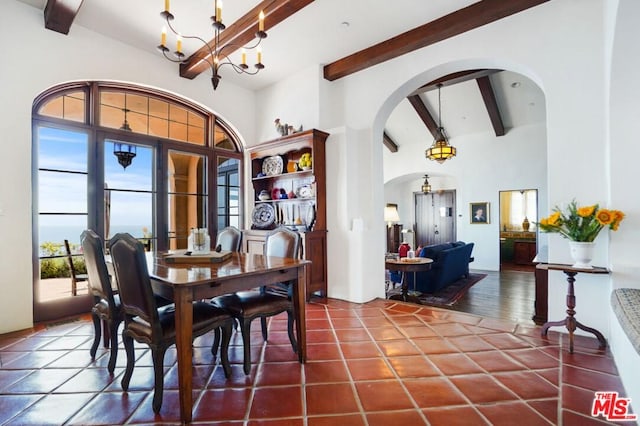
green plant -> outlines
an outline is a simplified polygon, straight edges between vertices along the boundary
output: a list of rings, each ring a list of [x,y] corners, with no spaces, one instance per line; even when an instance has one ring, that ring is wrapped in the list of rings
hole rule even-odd
[[[70,272],[68,264],[66,259],[58,258],[53,259],[42,259],[40,263],[40,279],[55,278],[70,277]]]
[[[64,254],[63,249],[63,243],[47,242],[43,242],[40,246],[42,256],[55,256]]]
[[[42,257],[65,256],[63,257],[59,257],[42,259],[40,263],[40,279],[55,278],[67,278],[71,276],[68,262],[64,248],[63,243],[45,242],[40,245],[41,255]],[[78,274],[86,274],[86,265],[83,256],[74,256],[73,259],[74,268]],[[75,249],[75,245],[71,245],[71,251]]]
[[[86,266],[84,258],[82,256],[78,256],[73,258],[73,262],[74,268],[77,274],[86,274]]]

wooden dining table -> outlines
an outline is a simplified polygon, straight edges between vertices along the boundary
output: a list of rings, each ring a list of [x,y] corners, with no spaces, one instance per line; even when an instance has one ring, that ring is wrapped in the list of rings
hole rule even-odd
[[[169,263],[162,254],[148,257],[148,267],[154,292],[175,302],[176,314],[176,341],[181,422],[190,423],[192,419],[192,338],[192,330],[193,314],[191,306],[193,301],[201,300],[265,285],[288,281],[292,283],[295,320],[298,343],[298,358],[301,363],[306,362],[305,287],[307,265],[311,264],[308,260],[262,256],[258,254],[233,253],[231,258],[219,263]]]

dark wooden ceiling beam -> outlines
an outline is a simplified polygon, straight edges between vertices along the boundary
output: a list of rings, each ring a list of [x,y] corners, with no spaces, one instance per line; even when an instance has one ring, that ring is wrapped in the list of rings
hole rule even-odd
[[[388,148],[390,152],[394,153],[398,151],[398,146],[389,135],[385,132],[383,132],[383,144]]]
[[[430,113],[422,100],[419,95],[413,95],[406,97],[415,110],[420,118],[433,136],[435,139],[437,136],[438,125],[435,120]]]
[[[84,0],[48,0],[44,10],[44,19],[46,28],[63,34],[68,34],[71,26]]]
[[[443,87],[450,86],[479,78],[497,73],[503,70],[498,69],[475,69],[471,70],[461,71],[449,74],[432,81],[415,90],[411,95],[423,93],[438,89],[439,83]]]
[[[451,13],[440,18],[343,58],[324,66],[324,75],[325,79],[332,81],[354,73],[410,52],[436,43],[490,23],[546,2],[550,0],[482,0],[467,7]]]
[[[258,29],[258,14],[264,10],[265,18],[264,23],[266,32],[294,14],[315,0],[264,0],[259,4],[220,33],[219,41],[221,46],[225,46],[223,53],[225,57],[246,45],[253,40]],[[180,65],[180,75],[186,78],[193,79],[201,73],[210,68],[211,54],[207,46],[203,46],[188,58],[185,62]],[[214,45],[214,40],[209,40],[210,45]]]
[[[484,76],[479,78],[476,80],[479,88],[488,113],[495,132],[496,136],[505,136],[505,130],[501,115],[498,106],[494,91],[493,90],[491,82],[488,76]]]

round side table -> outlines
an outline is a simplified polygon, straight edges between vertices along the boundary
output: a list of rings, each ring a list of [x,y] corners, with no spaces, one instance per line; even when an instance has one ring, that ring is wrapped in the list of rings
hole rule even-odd
[[[387,270],[399,271],[402,273],[401,286],[401,294],[389,296],[389,299],[420,304],[421,303],[415,291],[416,279],[416,272],[426,271],[430,270],[433,260],[429,258],[416,257],[411,259],[403,258],[399,260],[389,259],[385,260],[385,266]],[[409,293],[408,288],[408,284],[406,281],[406,272],[414,272],[414,293]]]

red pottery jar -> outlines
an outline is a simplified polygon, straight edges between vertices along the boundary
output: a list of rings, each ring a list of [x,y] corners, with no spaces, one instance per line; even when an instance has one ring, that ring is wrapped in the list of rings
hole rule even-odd
[[[399,246],[398,253],[399,251],[399,257],[402,258],[407,257],[407,254],[410,249],[410,245],[408,243],[404,242]]]

